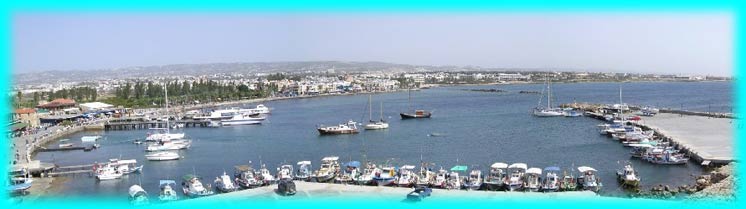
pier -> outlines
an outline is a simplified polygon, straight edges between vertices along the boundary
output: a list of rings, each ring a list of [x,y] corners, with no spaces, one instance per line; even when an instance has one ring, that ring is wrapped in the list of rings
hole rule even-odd
[[[154,121],[132,120],[121,120],[115,121],[113,120],[108,122],[103,125],[103,129],[108,131],[111,130],[135,130],[139,129],[162,128],[167,128],[166,121]],[[184,128],[193,127],[208,127],[211,121],[199,120],[178,120],[176,121],[169,121],[169,124],[173,125],[180,124],[184,124]]]
[[[57,176],[68,175],[85,174],[89,174],[89,175],[93,173],[93,168],[94,164],[88,164],[86,165],[78,165],[59,167],[55,167],[52,171],[47,173],[48,176]]]

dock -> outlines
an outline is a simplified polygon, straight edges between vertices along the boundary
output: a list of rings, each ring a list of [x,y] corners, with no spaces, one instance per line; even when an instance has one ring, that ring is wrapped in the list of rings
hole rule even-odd
[[[162,128],[166,128],[167,126],[165,121],[155,121],[133,120],[111,120],[104,124],[103,129],[108,131],[111,130],[135,130],[139,129]],[[208,127],[211,121],[199,120],[178,120],[176,121],[169,121],[169,124],[173,125],[178,124],[184,124],[184,128],[195,127]]]

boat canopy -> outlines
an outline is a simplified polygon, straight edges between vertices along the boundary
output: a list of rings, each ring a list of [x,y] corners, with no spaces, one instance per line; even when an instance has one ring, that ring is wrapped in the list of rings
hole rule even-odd
[[[135,164],[138,162],[134,159],[129,159],[131,160],[112,160],[111,162],[115,164]]]
[[[360,167],[361,163],[358,161],[350,161],[352,162],[348,162],[343,165],[346,167],[353,167],[357,168]]]
[[[336,161],[340,158],[336,156],[331,156],[329,157],[325,157],[321,160],[324,161]]]
[[[301,161],[296,164],[298,165],[311,165],[311,161]]]
[[[508,168],[518,168],[526,170],[527,168],[527,164],[523,163],[513,163],[515,164],[511,164]]]
[[[166,185],[171,185],[171,184],[175,185],[177,183],[173,180],[160,180],[159,182],[159,186],[162,187]]]
[[[242,172],[253,170],[253,168],[251,166],[247,165],[237,165],[239,166],[235,166],[235,169]]]
[[[462,172],[467,170],[469,168],[466,166],[462,165],[458,165],[453,167],[449,170],[453,171],[457,171],[455,172],[461,171],[462,171]]]
[[[129,193],[130,197],[134,197],[140,195],[146,195],[147,193],[141,186],[137,185],[132,185],[129,189]]]
[[[411,170],[415,169],[415,166],[414,165],[405,165],[399,168],[402,169],[407,170]]]
[[[506,163],[498,162],[493,164],[492,163],[491,168],[496,169],[504,169],[508,167],[508,165]]]
[[[550,166],[552,167],[547,167],[543,169],[546,171],[553,171],[557,172],[560,171],[560,168],[556,166]]]
[[[526,173],[531,174],[535,174],[540,175],[542,174],[542,170],[539,168],[532,167],[534,168],[529,168],[526,172]]]
[[[199,179],[199,176],[198,176],[191,174],[186,174],[188,175],[184,175],[183,178],[186,181],[188,181],[195,178]]]
[[[594,172],[598,171],[594,169],[594,168],[586,166],[580,166],[582,167],[578,167],[578,170],[583,173],[590,171]]]

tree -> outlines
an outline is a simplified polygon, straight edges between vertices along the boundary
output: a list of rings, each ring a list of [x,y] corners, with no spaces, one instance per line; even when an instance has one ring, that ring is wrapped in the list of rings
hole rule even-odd
[[[33,95],[33,104],[36,105],[38,104],[40,100],[40,96],[38,92],[34,92]]]

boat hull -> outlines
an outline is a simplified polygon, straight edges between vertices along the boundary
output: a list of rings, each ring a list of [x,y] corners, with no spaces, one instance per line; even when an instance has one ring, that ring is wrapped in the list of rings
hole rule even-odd
[[[360,132],[357,130],[327,130],[319,128],[318,131],[321,135],[331,135],[348,134],[356,134]]]
[[[428,112],[427,113],[421,114],[404,113],[400,113],[401,118],[404,119],[417,119],[426,118],[430,118],[432,114]]]

